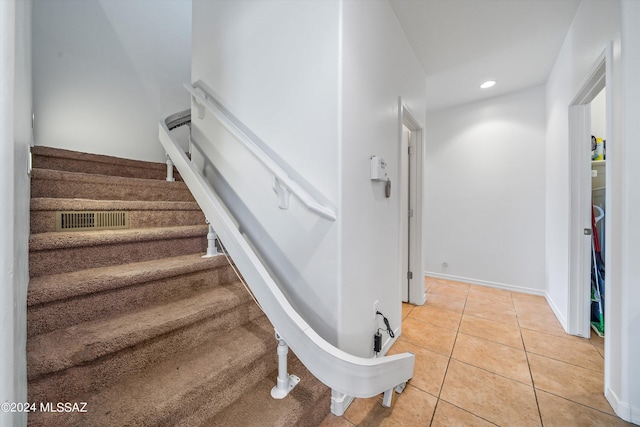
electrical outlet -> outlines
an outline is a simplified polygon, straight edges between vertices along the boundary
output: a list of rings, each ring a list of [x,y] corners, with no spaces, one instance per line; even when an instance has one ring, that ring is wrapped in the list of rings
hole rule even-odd
[[[373,304],[373,320],[376,320],[377,316],[379,300],[376,300]]]

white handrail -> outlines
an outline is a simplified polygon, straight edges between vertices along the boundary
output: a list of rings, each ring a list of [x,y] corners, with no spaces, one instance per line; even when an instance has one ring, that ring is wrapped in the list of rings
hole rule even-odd
[[[274,327],[310,372],[326,385],[339,392],[349,396],[366,398],[375,396],[383,392],[390,394],[393,388],[409,380],[413,375],[415,356],[411,353],[406,353],[376,358],[365,358],[352,355],[332,345],[315,332],[290,304],[249,244],[242,235],[217,196],[201,174],[189,160],[172,136],[165,123],[161,121],[159,135],[160,141],[196,200],[225,246],[266,315]]]
[[[280,207],[284,209],[288,208],[288,196],[289,192],[296,196],[307,208],[324,218],[332,221],[336,221],[336,214],[329,208],[324,206],[290,177],[285,170],[256,144],[249,135],[244,132],[241,127],[242,125],[238,123],[223,112],[224,108],[216,98],[200,86],[185,84],[184,87],[190,92],[195,103],[198,108],[198,114],[200,118],[204,118],[204,109],[210,111],[227,130],[236,138],[261,162],[274,174],[274,188],[280,199]]]

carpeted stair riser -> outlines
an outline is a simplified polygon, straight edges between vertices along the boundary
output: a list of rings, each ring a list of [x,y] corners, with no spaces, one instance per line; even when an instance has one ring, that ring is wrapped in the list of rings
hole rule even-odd
[[[247,301],[219,314],[206,316],[178,328],[163,332],[143,340],[133,340],[131,344],[119,350],[111,352],[98,351],[97,354],[84,354],[81,346],[66,364],[71,365],[58,370],[54,367],[45,365],[50,361],[41,355],[38,361],[28,357],[27,364],[30,384],[28,392],[29,401],[66,401],[87,393],[99,391],[146,369],[182,353],[187,352],[208,341],[262,315],[253,302]],[[214,359],[210,363],[218,363]],[[91,346],[86,351],[92,351]]]
[[[277,344],[273,336],[273,331],[265,318],[261,316],[259,320],[248,322],[226,334],[220,334],[192,350],[160,364],[140,374],[125,379],[121,382],[94,394],[75,397],[76,401],[85,401],[90,412],[86,414],[66,414],[39,413],[30,419],[30,425],[35,426],[142,426],[176,426],[184,419],[197,412],[205,412],[205,419],[214,415],[239,398],[275,369],[276,363],[273,352]]]
[[[32,150],[33,167],[38,168],[95,174],[126,177],[161,180],[166,180],[166,164],[117,158],[109,156],[98,155],[40,146],[34,146]],[[180,178],[174,167],[174,177],[179,180]]]
[[[184,182],[168,182],[156,180],[128,178],[40,169],[33,169],[31,176],[31,194],[33,198],[47,197],[52,198],[111,200],[175,201],[195,201]]]
[[[169,301],[181,298],[211,288],[220,284],[225,285],[238,279],[230,266],[226,266],[146,282],[84,295],[28,306],[28,320],[27,327],[28,337],[46,333],[103,317],[127,313],[148,305],[156,305]]]
[[[59,235],[63,238],[71,237],[62,241],[44,242],[51,236],[44,233],[37,235],[32,235],[30,239],[30,257],[29,261],[31,277],[69,272],[85,269],[137,262],[195,253],[206,252],[207,243],[206,236],[208,228],[204,225],[176,231],[160,236],[154,236],[154,240],[150,240],[142,233],[130,233],[133,239],[139,235],[139,240],[112,239],[108,240],[111,236],[120,236],[124,234],[111,231],[105,231],[87,232],[103,235],[106,239],[95,241],[92,246],[89,238],[86,243],[73,241],[73,246],[65,244],[74,239],[74,235],[81,236],[81,232],[57,233],[49,233],[53,235]]]
[[[172,227],[178,225],[192,225],[205,224],[206,221],[204,215],[196,203],[182,202],[159,202],[168,205],[174,204],[179,206],[152,206],[158,202],[134,202],[135,206],[107,201],[89,200],[79,202],[67,199],[47,199],[51,200],[59,200],[68,203],[51,204],[45,207],[34,206],[39,199],[33,199],[31,210],[31,234],[47,233],[56,231],[56,223],[55,216],[57,211],[104,211],[108,212],[119,211],[129,211],[129,228]],[[188,210],[178,205],[190,205]],[[147,207],[141,205],[145,203],[152,205]]]

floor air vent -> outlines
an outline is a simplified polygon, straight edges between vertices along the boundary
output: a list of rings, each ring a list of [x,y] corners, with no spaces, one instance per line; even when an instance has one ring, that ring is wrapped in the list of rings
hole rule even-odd
[[[59,211],[56,214],[56,231],[71,231],[94,230],[121,229],[129,228],[129,213],[126,211],[71,211],[67,212]]]

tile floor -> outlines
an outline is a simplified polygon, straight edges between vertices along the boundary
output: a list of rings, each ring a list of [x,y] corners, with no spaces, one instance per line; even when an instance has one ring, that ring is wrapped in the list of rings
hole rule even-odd
[[[425,283],[428,291],[427,303],[422,307],[403,304],[403,332],[388,354],[410,351],[416,355],[414,376],[403,393],[395,396],[392,409],[380,406],[382,396],[354,401],[342,418],[330,414],[322,423],[323,427],[376,426],[616,426],[631,425],[616,417],[603,395],[603,340],[594,334],[590,340],[566,335],[543,297],[529,295],[438,279],[427,279]]]

